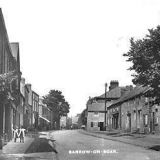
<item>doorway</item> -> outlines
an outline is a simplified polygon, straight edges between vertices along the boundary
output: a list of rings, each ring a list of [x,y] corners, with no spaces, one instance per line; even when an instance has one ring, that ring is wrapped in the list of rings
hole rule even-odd
[[[128,132],[131,132],[131,114],[129,112],[127,115],[127,128]]]
[[[103,131],[104,129],[104,122],[99,122],[100,131]]]
[[[117,113],[113,115],[112,121],[112,125],[113,127],[111,128],[115,129],[118,129],[118,120],[119,114]]]
[[[155,130],[155,112],[153,112],[152,115],[152,119],[151,128],[151,132],[154,132]]]

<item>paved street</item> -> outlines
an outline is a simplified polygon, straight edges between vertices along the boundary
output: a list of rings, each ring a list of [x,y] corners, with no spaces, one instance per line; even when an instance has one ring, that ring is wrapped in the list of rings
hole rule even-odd
[[[77,130],[67,131],[63,130],[65,131],[58,131],[53,133],[56,140],[56,148],[58,152],[57,159],[62,160],[91,160],[89,159],[96,160],[106,159],[117,160],[130,160],[134,159],[141,160],[155,160],[155,159],[159,160],[160,158],[160,152],[157,151],[147,150],[141,147],[139,147],[115,141],[98,138],[89,135],[85,135],[83,134],[78,132]]]
[[[89,159],[96,160],[106,159],[113,160],[131,160],[135,159],[142,160],[159,160],[160,158],[160,152],[156,151],[148,150],[142,147],[132,145],[123,143],[122,142],[114,141],[107,139],[100,138],[89,135],[83,134],[83,132],[79,132],[78,130],[62,130],[60,131],[55,131],[49,134],[50,133],[45,132],[41,133],[39,138],[43,140],[43,139],[52,138],[56,140],[55,145],[53,145],[58,153],[56,155],[55,150],[51,150],[47,149],[48,147],[44,141],[41,141],[41,145],[38,140],[38,144],[37,146],[37,141],[35,141],[36,145],[31,145],[28,149],[27,147],[27,152],[21,153],[19,153],[22,151],[21,147],[17,148],[18,149],[13,149],[12,153],[10,154],[5,150],[4,154],[1,154],[0,160],[1,159],[26,160],[36,160],[40,159],[57,160],[91,160]],[[21,145],[24,148],[23,144],[18,144],[18,142],[16,143],[17,147]],[[19,149],[20,152],[18,152]]]

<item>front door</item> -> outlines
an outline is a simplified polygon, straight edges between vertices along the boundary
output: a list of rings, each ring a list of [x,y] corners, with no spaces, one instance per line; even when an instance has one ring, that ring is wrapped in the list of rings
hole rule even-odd
[[[117,113],[113,115],[113,129],[118,129],[118,113]]]
[[[130,112],[127,116],[127,131],[130,132],[131,132],[131,116]]]

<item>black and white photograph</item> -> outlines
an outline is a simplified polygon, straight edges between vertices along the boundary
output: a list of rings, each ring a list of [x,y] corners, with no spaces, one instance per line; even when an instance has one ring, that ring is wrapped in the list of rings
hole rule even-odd
[[[160,160],[160,0],[1,0],[0,3],[0,160]]]

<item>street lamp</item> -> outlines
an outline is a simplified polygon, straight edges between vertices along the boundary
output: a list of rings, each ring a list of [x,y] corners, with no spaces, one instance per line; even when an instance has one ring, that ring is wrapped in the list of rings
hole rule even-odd
[[[106,114],[107,110],[106,103],[106,99],[107,87],[107,83],[105,83],[105,131],[106,129]]]

